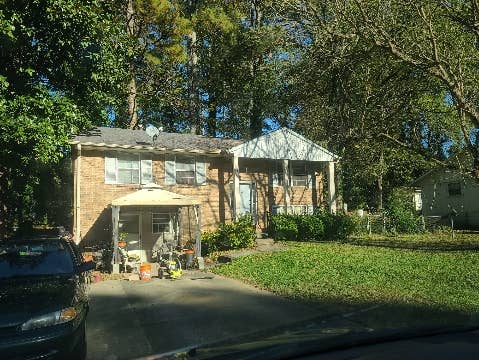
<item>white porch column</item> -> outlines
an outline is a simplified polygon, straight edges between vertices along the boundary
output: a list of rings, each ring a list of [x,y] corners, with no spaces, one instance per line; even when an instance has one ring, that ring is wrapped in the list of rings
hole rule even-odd
[[[335,162],[331,160],[328,164],[328,169],[327,173],[328,179],[328,193],[329,193],[328,197],[330,209],[331,213],[335,214],[337,212],[336,197],[335,173]]]
[[[287,214],[289,213],[291,207],[290,202],[290,186],[289,181],[290,183],[289,166],[289,160],[286,159],[282,161],[283,173],[283,181],[284,203],[284,209],[285,209],[284,213]]]
[[[115,271],[115,267],[114,265],[119,263],[119,253],[118,249],[119,231],[119,220],[120,206],[116,206],[112,205],[111,207],[112,211],[112,233],[113,251],[112,262],[114,273]]]
[[[235,220],[239,217],[240,205],[240,181],[239,162],[239,158],[235,155],[233,158],[233,216]]]
[[[199,205],[195,205],[194,208],[197,228],[195,246],[195,253],[197,257],[201,257],[201,209]]]

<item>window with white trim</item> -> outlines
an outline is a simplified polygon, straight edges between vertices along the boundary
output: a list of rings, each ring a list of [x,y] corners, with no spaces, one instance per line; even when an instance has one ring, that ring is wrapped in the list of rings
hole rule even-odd
[[[169,213],[152,213],[152,233],[154,234],[165,233],[170,233],[171,231],[171,218]]]
[[[144,184],[152,182],[152,159],[145,155],[126,153],[119,153],[109,154],[105,157],[105,183],[112,184]]]
[[[176,156],[175,172],[176,184],[194,185],[196,181],[195,178],[195,161],[194,157],[182,157]]]
[[[293,163],[291,167],[291,185],[294,186],[308,186],[308,172],[306,164],[302,163]]]
[[[167,154],[165,160],[165,185],[202,185],[206,184],[206,164],[204,160],[201,156],[193,156],[173,155]]]

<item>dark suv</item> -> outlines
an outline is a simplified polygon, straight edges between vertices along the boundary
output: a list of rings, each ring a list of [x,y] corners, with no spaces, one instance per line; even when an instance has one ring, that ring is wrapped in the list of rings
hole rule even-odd
[[[64,239],[44,239],[39,238],[28,240],[11,240],[0,243],[0,359],[84,359],[86,355],[85,322],[88,311],[87,282],[86,272],[94,268],[94,262],[84,262],[75,244]]]

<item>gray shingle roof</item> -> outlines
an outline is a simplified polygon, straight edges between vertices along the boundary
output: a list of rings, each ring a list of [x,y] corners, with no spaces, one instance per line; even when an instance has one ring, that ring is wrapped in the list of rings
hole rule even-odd
[[[214,138],[197,135],[161,132],[155,141],[153,146],[162,148],[171,149],[200,150],[208,151],[215,150],[227,150],[244,142],[240,140],[221,138]],[[102,127],[98,127],[78,135],[73,138],[74,143],[80,142],[80,143],[128,145],[133,146],[152,146],[151,140],[144,130],[135,130],[116,128]]]

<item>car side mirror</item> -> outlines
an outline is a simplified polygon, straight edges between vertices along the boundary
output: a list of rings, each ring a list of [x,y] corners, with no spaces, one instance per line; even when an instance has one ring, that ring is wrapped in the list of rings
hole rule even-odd
[[[79,266],[79,272],[82,273],[87,271],[94,270],[96,266],[95,262],[93,261],[85,261],[87,262],[82,262]]]

